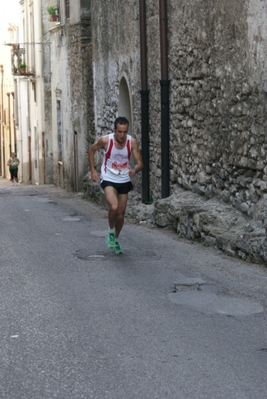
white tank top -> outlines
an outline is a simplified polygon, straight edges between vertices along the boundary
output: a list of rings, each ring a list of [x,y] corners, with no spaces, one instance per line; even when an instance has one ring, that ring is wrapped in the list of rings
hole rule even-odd
[[[107,149],[104,154],[103,162],[101,168],[101,175],[100,179],[101,181],[105,180],[117,183],[123,183],[131,181],[129,174],[128,174],[130,166],[129,164],[130,160],[131,152],[131,136],[127,135],[125,144],[124,148],[120,149],[116,149],[114,142],[114,133],[109,134],[109,139]]]

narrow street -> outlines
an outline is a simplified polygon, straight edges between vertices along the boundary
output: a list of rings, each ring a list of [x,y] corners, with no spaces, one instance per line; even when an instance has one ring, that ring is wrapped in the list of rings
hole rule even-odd
[[[12,187],[9,181],[0,178],[0,308],[0,329],[1,339],[0,362],[0,399],[266,399],[267,393],[267,266],[252,264],[228,257],[212,249],[181,239],[169,231],[126,222],[121,235],[122,255],[116,255],[106,247],[107,211],[77,195],[51,186],[20,185]]]

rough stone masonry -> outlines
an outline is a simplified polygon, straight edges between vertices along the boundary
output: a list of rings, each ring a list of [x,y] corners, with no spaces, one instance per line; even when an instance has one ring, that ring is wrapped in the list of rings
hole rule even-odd
[[[228,255],[257,263],[267,261],[266,242],[266,237],[264,225],[261,221],[253,220],[236,209],[215,198],[209,199],[194,193],[181,189],[177,189],[171,196],[165,199],[160,199],[151,204],[143,204],[141,201],[141,196],[135,191],[129,193],[129,199],[126,211],[126,217],[132,219],[136,222],[142,224],[153,225],[163,228],[171,228],[176,232],[177,236],[200,242],[204,245],[220,249]],[[85,177],[84,184],[87,195],[93,200],[102,206],[107,207],[103,191],[100,188],[99,183],[91,182],[90,173]],[[267,195],[265,199],[267,202]]]
[[[168,0],[168,47],[170,90],[170,179],[171,197],[161,201],[161,149],[160,86],[159,17],[158,2],[147,0],[147,41],[150,144],[150,185],[155,221],[158,225],[171,224],[178,233],[187,237],[202,240],[205,245],[216,245],[230,254],[253,259],[266,259],[266,225],[267,166],[266,162],[267,142],[267,3],[260,0],[191,0]],[[95,84],[96,136],[106,134],[117,111],[119,85],[122,73],[128,78],[133,118],[133,131],[140,143],[140,92],[139,23],[137,5],[123,3],[124,24],[118,16],[117,10],[121,10],[119,0],[112,1],[112,7],[102,0],[94,4],[94,22],[101,17],[105,22],[102,27],[95,23],[93,29],[97,44],[93,56],[97,73],[94,77]]]

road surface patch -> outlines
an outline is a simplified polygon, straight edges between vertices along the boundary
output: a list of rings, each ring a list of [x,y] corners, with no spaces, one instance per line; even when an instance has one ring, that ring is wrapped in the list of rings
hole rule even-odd
[[[230,316],[248,316],[254,314],[264,312],[264,307],[260,304],[244,298],[239,298],[224,294],[223,288],[218,286],[215,284],[208,284],[200,279],[187,279],[185,278],[174,284],[174,291],[169,296],[170,301],[178,305],[191,307],[201,312],[210,314],[212,313]]]

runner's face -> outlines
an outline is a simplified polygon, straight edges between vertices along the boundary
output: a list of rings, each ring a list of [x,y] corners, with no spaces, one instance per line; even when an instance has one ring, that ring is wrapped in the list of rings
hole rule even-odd
[[[128,130],[128,126],[127,124],[121,125],[122,124],[117,124],[117,126],[115,130],[115,140],[120,144],[124,144],[126,142],[126,138]]]

